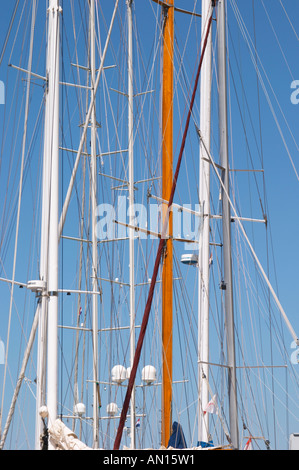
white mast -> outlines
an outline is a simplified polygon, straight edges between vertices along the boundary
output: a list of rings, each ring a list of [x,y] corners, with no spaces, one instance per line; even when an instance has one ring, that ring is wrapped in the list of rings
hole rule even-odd
[[[200,243],[199,260],[199,267],[198,306],[199,310],[198,315],[198,354],[199,408],[198,441],[209,442],[209,432],[208,413],[204,414],[203,409],[209,401],[209,390],[208,386],[209,376],[209,273],[210,243],[210,166],[209,159],[206,148],[210,150],[211,107],[211,90],[212,70],[211,66],[212,56],[212,33],[210,29],[201,71],[200,110],[200,128],[201,134],[206,146],[201,142],[200,149],[200,171],[199,192],[200,202],[203,212],[202,238]],[[202,41],[206,36],[207,29],[212,10],[212,4],[211,0],[202,0],[202,31],[201,33]]]
[[[96,77],[95,56],[95,4],[94,0],[90,0],[90,55],[91,77],[91,103],[93,103],[91,115],[91,187],[92,209],[92,291],[95,293],[92,295],[93,343],[93,447],[98,448],[99,415],[98,388],[98,298],[97,294],[98,290],[98,281],[97,266],[98,262],[97,251],[96,224],[97,190],[97,176],[96,133],[96,113],[95,90]]]
[[[230,422],[230,434],[233,446],[239,448],[238,424],[237,401],[236,376],[235,344],[234,333],[234,316],[233,297],[232,274],[231,243],[231,216],[229,194],[229,171],[228,148],[227,98],[226,56],[226,23],[225,0],[218,0],[218,65],[219,87],[219,123],[220,145],[220,163],[223,169],[222,174],[223,187],[222,190],[222,213],[223,247],[224,280],[225,298],[225,324],[227,343],[228,386]]]
[[[128,140],[129,162],[129,223],[132,227],[134,224],[134,166],[133,143],[133,89],[133,83],[132,30],[132,4],[133,0],[127,0],[128,33]],[[130,280],[130,357],[131,369],[133,365],[135,352],[135,287],[134,264],[134,229],[129,228],[129,246]],[[130,405],[131,409],[130,419],[131,421],[131,448],[135,450],[136,444],[136,438],[135,425],[136,421],[135,402],[135,386],[133,386]]]
[[[59,17],[61,10],[58,0],[49,0],[48,17],[48,42],[47,75],[48,85],[46,101],[46,121],[45,125],[46,133],[46,138],[45,159],[46,165],[49,169],[49,234],[48,257],[48,283],[47,287],[48,297],[48,354],[47,387],[48,427],[52,425],[57,417],[57,404],[58,386],[57,382],[58,374],[58,252],[58,215],[59,193],[59,56],[60,38]]]
[[[40,281],[31,281],[37,288],[29,288],[40,293],[40,298],[18,380],[1,443],[1,448],[3,447],[15,406],[16,401],[24,375],[37,328],[39,325],[38,340],[37,387],[36,398],[36,414],[35,447],[38,451],[41,447],[42,423],[39,413],[41,405],[46,403],[45,390],[45,377],[47,333],[47,315],[48,318],[48,427],[55,421],[57,414],[57,328],[58,306],[58,176],[59,154],[59,15],[61,11],[58,0],[49,0],[48,17],[48,39],[47,58],[45,124],[43,167],[43,186],[42,209],[41,238]],[[33,16],[35,16],[35,2]]]

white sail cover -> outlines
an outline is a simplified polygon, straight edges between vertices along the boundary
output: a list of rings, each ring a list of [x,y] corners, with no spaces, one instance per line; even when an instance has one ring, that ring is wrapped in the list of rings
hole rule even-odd
[[[95,450],[85,445],[82,441],[81,442],[78,438],[75,433],[64,424],[61,420],[57,419],[54,423],[49,429],[49,437],[51,441],[52,445],[56,447],[56,450]],[[209,448],[193,447],[185,449],[179,449],[182,450],[220,450],[218,449],[226,450],[230,450],[232,447],[229,445],[225,445],[223,446],[218,446]],[[160,450],[178,450],[171,447],[167,448],[161,446]],[[132,450],[125,446],[124,445],[123,450]]]
[[[61,420],[57,419],[54,423],[49,429],[49,435],[52,445],[56,446],[57,450],[93,450],[80,441],[74,432],[67,427]]]

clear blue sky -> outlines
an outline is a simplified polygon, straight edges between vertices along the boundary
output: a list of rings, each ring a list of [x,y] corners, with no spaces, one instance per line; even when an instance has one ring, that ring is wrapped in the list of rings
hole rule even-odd
[[[261,169],[262,157],[266,186],[267,207],[266,212],[270,222],[268,234],[269,254],[274,253],[275,265],[270,261],[271,282],[277,291],[282,304],[295,330],[299,334],[298,308],[299,256],[298,242],[299,232],[298,204],[299,200],[299,183],[296,171],[299,175],[298,135],[299,105],[291,103],[291,83],[299,78],[299,24],[299,5],[297,0],[241,0],[228,2],[228,25],[229,59],[233,78],[229,83],[229,87],[232,122],[230,155],[233,169],[247,169],[251,167],[251,158],[255,169]],[[29,17],[28,2],[20,2],[19,11],[0,70],[0,79],[5,86],[7,105],[13,99],[11,81],[16,72],[7,69],[8,62],[18,64],[18,54],[22,49],[22,34],[28,36],[29,30],[23,31],[23,24],[17,32],[20,11],[25,5],[24,16]],[[253,176],[234,174],[240,197],[241,216],[259,218],[263,216]],[[43,17],[36,26],[37,51],[34,57],[34,69],[44,74],[43,53],[39,46],[45,33],[43,20],[45,19],[44,2],[39,2],[39,13]],[[8,193],[10,197],[17,194],[15,185],[13,193],[5,191],[10,169],[5,151],[1,150],[0,175],[0,207],[2,211]],[[265,230],[260,226],[255,226],[254,232],[245,224],[249,235],[253,237],[254,245],[266,270],[267,260],[265,249]],[[154,22],[147,20],[138,34],[145,52],[143,58],[145,65],[150,55],[147,45],[152,45]],[[0,21],[0,49],[4,43],[14,3],[10,1],[2,10]],[[137,19],[153,19],[157,5],[144,0],[135,4]],[[3,126],[4,117],[7,123],[9,106],[0,105],[0,148],[6,138],[6,145],[13,147],[14,137],[5,133]],[[28,178],[30,190],[25,193],[24,207],[31,213],[27,220],[36,220],[29,208],[34,193],[32,189],[37,172],[33,171],[32,179]],[[178,187],[177,202],[189,202],[185,189],[185,165],[182,169],[182,186]],[[235,3],[248,30],[242,32],[234,14]],[[193,9],[193,0],[176,0],[176,5],[187,10]],[[176,31],[182,26],[186,26],[189,16],[181,17],[176,13]],[[18,250],[29,250],[30,245],[22,225],[21,236],[24,243]],[[291,356],[291,338],[285,329],[286,355]],[[113,3],[103,1],[102,9],[107,9],[107,24],[110,19]],[[199,168],[187,176],[196,189]],[[258,187],[264,204],[263,180],[261,174],[257,174]],[[67,23],[66,7],[64,16],[65,36],[71,37],[71,30]],[[258,85],[259,97],[257,93],[257,80],[254,63],[257,59],[261,80]],[[7,326],[6,319],[0,328],[0,337],[5,339]],[[38,82],[35,88],[38,104],[43,94]],[[0,267],[1,277],[11,276],[11,264],[6,264],[8,272],[4,273]],[[12,231],[10,249],[6,260],[11,259],[14,236]],[[191,70],[195,67],[195,52],[188,63]],[[19,176],[13,167],[10,182]],[[40,152],[42,142],[37,139],[36,152]],[[212,144],[212,152],[216,155],[217,145],[217,140]],[[26,64],[28,50],[25,49],[22,67]],[[86,40],[85,31],[80,31],[80,41]],[[26,224],[27,215],[24,210],[21,221]],[[177,40],[183,42],[184,36],[179,31]],[[18,122],[18,114],[11,117],[11,122]],[[143,168],[136,168],[136,173],[143,175]],[[12,58],[10,54],[14,42],[17,37]],[[30,320],[26,320],[26,330],[30,329]],[[260,129],[262,138],[262,155],[260,148]],[[31,271],[37,272],[32,260]],[[244,122],[240,116],[240,110],[243,110]],[[252,196],[248,197],[249,183]],[[18,89],[20,102],[22,88]],[[194,153],[196,154],[196,140],[194,140]],[[35,244],[40,244],[37,234]],[[113,46],[117,52],[117,40]],[[254,54],[255,43],[258,57]],[[297,422],[297,429],[290,429],[298,432],[299,426]],[[237,100],[234,87],[238,90]],[[99,111],[98,121],[103,114]],[[114,61],[111,54],[108,61]],[[1,264],[4,258],[1,250]],[[141,92],[142,76],[139,83]],[[200,1],[196,12],[200,11]],[[196,110],[195,121],[199,117]],[[23,126],[22,116],[19,126]],[[191,31],[195,38],[196,30]],[[27,271],[21,273],[27,277]],[[83,2],[78,3],[82,9]],[[3,310],[0,315],[6,316]],[[249,42],[244,40],[244,34]]]

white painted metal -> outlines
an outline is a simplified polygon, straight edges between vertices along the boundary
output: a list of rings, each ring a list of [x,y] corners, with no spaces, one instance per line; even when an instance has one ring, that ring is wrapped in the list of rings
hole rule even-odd
[[[58,278],[58,217],[59,195],[59,68],[60,62],[59,58],[60,40],[60,15],[61,11],[59,0],[49,0],[48,17],[48,45],[47,68],[48,86],[46,104],[46,130],[47,134],[46,149],[50,180],[49,183],[49,246],[45,247],[47,255],[48,273],[48,283],[47,287],[48,293],[48,322],[47,343],[48,347],[47,376],[47,396],[48,418],[48,428],[54,423],[57,417],[58,389]],[[53,446],[49,442],[49,450]]]
[[[92,100],[89,106],[84,125],[73,169],[67,192],[60,219],[59,224],[59,230],[58,237],[61,237],[69,205],[74,184],[77,171],[81,157],[82,152],[84,143],[86,138],[87,129],[89,125],[94,102]],[[104,63],[107,51],[111,36],[113,26],[116,14],[118,8],[119,0],[116,0],[108,32],[107,37],[101,58],[101,63],[97,73],[96,79],[94,87],[94,97],[96,93],[99,85],[99,84],[102,71],[104,67]]]
[[[132,0],[127,0],[128,43],[128,145],[129,167],[129,224],[134,225],[134,156],[133,141],[134,137],[133,114],[133,103],[134,99],[133,92],[133,55],[132,32]],[[135,352],[135,285],[134,266],[135,268],[134,242],[135,234],[134,229],[129,228],[129,253],[130,275],[130,358],[131,368],[133,364]],[[136,420],[135,399],[135,384],[132,390],[130,405],[131,412],[130,416],[131,428],[131,448],[135,450],[136,444],[136,437],[135,424]]]
[[[231,240],[231,209],[229,199],[229,169],[228,146],[227,97],[226,38],[226,4],[225,0],[219,0],[217,12],[218,22],[218,65],[219,87],[219,114],[220,156],[220,163],[223,169],[222,174],[223,187],[227,190],[222,192],[221,196],[222,204],[222,222],[223,244],[223,260],[224,272],[225,294],[225,326],[227,341],[227,365],[229,366],[228,377],[229,411],[230,419],[230,434],[233,446],[238,449],[239,445],[238,420],[237,396],[236,373],[235,345],[234,326],[234,311],[233,296],[232,273]]]
[[[201,143],[200,148],[200,179],[199,183],[200,193],[200,203],[202,206],[203,214],[202,229],[199,252],[198,263],[199,284],[198,289],[198,369],[199,391],[199,406],[198,441],[209,442],[209,437],[208,414],[203,414],[203,409],[209,401],[209,390],[208,386],[209,374],[209,284],[210,232],[210,164],[207,160],[207,156],[205,147]],[[200,111],[200,128],[208,149],[210,148],[211,116],[211,89],[212,73],[211,69],[212,53],[212,34],[210,31],[201,70]],[[208,24],[212,11],[212,4],[210,0],[202,0],[202,42],[205,37]]]
[[[95,48],[96,44],[95,33],[95,0],[90,0],[90,55],[91,77],[91,101],[92,105],[91,116],[91,175],[92,223],[92,289],[94,294],[98,292],[98,259],[97,246],[96,227],[97,221],[96,217],[97,199],[97,161],[96,144],[97,136],[95,87],[96,79]],[[92,295],[92,318],[93,340],[93,448],[97,449],[99,445],[99,408],[97,388],[98,386],[98,296]]]

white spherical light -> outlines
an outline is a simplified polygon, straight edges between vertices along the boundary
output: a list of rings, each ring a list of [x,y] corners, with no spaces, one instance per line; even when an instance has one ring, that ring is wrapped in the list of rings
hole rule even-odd
[[[107,412],[109,416],[115,416],[117,414],[118,408],[116,403],[109,403],[107,406]]]
[[[112,381],[116,383],[120,384],[127,379],[127,376],[126,369],[124,366],[120,365],[115,365],[117,366],[114,366],[111,372],[112,376]]]
[[[148,385],[149,385],[156,381],[156,368],[150,365],[146,365],[142,370],[142,380]]]
[[[82,403],[77,403],[74,407],[74,411],[75,415],[81,416],[80,417],[84,415],[86,411],[86,408],[84,404]]]
[[[43,405],[45,406],[41,406],[39,410],[39,414],[41,417],[42,418],[46,418],[48,415],[48,410],[47,406]]]

